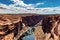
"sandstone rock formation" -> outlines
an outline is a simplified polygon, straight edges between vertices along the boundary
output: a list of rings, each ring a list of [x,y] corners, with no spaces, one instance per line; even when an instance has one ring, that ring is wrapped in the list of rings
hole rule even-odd
[[[55,15],[53,16],[49,16],[44,19],[43,19],[42,23],[42,27],[44,32],[46,35],[45,34],[45,39],[44,40],[60,40],[60,16],[59,15]],[[51,38],[52,38],[53,39],[51,39]]]
[[[43,40],[44,34],[42,28],[42,26],[37,26],[36,25],[34,34],[35,40]]]
[[[57,16],[59,16],[59,15],[36,15],[37,14],[33,15],[31,14],[30,15],[29,14],[28,15],[26,14],[26,15],[23,14],[24,15],[20,14],[19,16],[18,14],[14,15],[14,14],[5,14],[3,15],[4,14],[0,15],[0,40],[17,40],[26,31],[27,27],[34,27],[35,28],[35,32],[34,32],[35,40],[43,40],[43,38],[41,38],[42,36],[41,32],[40,32],[42,29],[43,28],[43,31],[45,33],[47,32],[47,33],[51,33],[51,29],[53,28],[51,26],[54,24],[50,23],[51,21],[50,20],[52,20],[53,21],[53,18],[54,20],[59,20],[57,19],[58,17]],[[40,23],[42,19],[42,25],[40,25]],[[38,26],[35,27],[36,23]],[[41,30],[40,27],[42,27]],[[48,29],[48,28],[50,28]],[[47,31],[47,30],[49,30]],[[55,18],[55,19],[54,19]],[[60,20],[60,19],[59,19]],[[50,21],[50,22],[49,21]],[[42,27],[43,26],[43,27]],[[56,32],[55,32],[56,33]],[[41,34],[41,35],[40,35]]]
[[[25,31],[27,27],[34,27],[34,25],[35,25],[43,18],[40,18],[40,15],[0,15],[0,40],[15,40],[16,38],[16,40],[20,37],[17,36],[19,36]]]

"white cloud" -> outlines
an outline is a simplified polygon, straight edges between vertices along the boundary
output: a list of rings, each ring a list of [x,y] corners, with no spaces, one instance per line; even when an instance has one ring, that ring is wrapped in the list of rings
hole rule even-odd
[[[29,9],[22,8],[18,7],[20,8],[14,7],[16,8],[8,9],[0,9],[0,13],[30,13],[43,14],[59,14],[60,12],[60,7],[56,7],[48,8],[30,8],[32,9],[28,8]]]
[[[30,13],[43,14],[53,14],[60,13],[60,6],[58,7],[54,7],[42,8],[34,8],[39,5],[43,5],[45,3],[41,3],[31,4],[27,4],[25,3],[21,0],[10,0],[14,2],[14,4],[7,5],[5,4],[0,3],[0,13]],[[17,5],[22,6],[20,7],[16,7]]]
[[[39,5],[45,4],[43,3],[36,3],[37,7]]]
[[[26,8],[31,7],[33,7],[44,4],[45,3],[41,3],[31,4],[27,4],[25,3],[21,0],[10,0],[13,1],[15,6],[18,5]]]
[[[26,12],[28,11],[26,10],[30,8],[30,9],[34,8],[33,9],[37,6],[45,3],[41,3],[31,4],[27,4],[25,3],[21,0],[12,0],[10,1],[14,2],[14,4],[7,5],[2,3],[0,3],[0,7],[1,7],[6,9],[2,9],[2,12],[0,9],[1,12],[0,13],[3,12],[7,12],[11,11],[9,12],[14,12],[12,13],[17,12],[17,13],[21,12],[21,9],[23,13],[23,11]],[[17,5],[22,6],[20,7],[16,7]],[[10,11],[6,11],[7,10],[8,10]]]
[[[4,4],[0,3],[0,7],[7,8],[8,8],[8,6]]]

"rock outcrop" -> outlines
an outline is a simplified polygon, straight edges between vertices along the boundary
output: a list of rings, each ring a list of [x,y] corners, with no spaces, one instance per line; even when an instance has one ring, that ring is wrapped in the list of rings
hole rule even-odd
[[[47,34],[45,35],[45,40],[50,40],[51,39],[52,40],[53,39],[53,40],[60,40],[60,15],[53,15],[53,16],[49,16],[43,19],[43,21],[42,21],[42,29],[43,29],[44,34]],[[52,39],[51,38],[52,38]]]
[[[38,15],[29,15],[31,16],[27,15],[0,15],[0,40],[10,40],[11,38],[11,40],[15,39],[18,35],[19,34],[24,32],[21,31],[24,30],[25,32],[26,29],[25,28],[29,27],[33,27],[43,18],[39,18],[42,16]],[[19,32],[20,32],[21,33],[19,33]],[[10,37],[9,38],[9,36],[10,36]],[[16,38],[16,40],[17,40],[17,39]]]
[[[5,15],[2,14],[2,15],[0,15],[0,40],[17,40],[26,31],[27,27],[34,27],[36,24],[40,23],[41,20],[44,20],[43,25],[40,26],[44,26],[44,25],[46,26],[45,24],[49,24],[51,26],[49,23],[46,23],[48,20],[50,20],[50,19],[47,19],[45,20],[44,18],[47,18],[48,16],[50,16],[50,15],[37,15],[35,14],[35,15],[32,15],[32,14],[29,15],[29,14],[28,15],[25,15],[24,14],[23,15],[21,14],[21,15],[16,14],[16,15],[12,14],[9,15],[9,14],[5,14]],[[40,29],[39,29],[40,27],[36,27],[35,29],[36,29],[34,33],[36,37],[35,37],[36,39],[41,38],[39,37],[40,35],[39,35],[40,33],[39,32],[40,32]],[[44,29],[43,30],[45,30],[44,32],[46,32],[48,29],[47,30],[45,30],[46,28],[43,27]],[[51,16],[56,16],[56,15],[51,15]],[[49,30],[51,30],[49,29]],[[39,33],[37,34],[37,33]],[[39,25],[40,25],[40,24]],[[38,30],[39,30],[39,31]],[[50,32],[50,31],[49,31]],[[37,36],[36,36],[37,35]]]

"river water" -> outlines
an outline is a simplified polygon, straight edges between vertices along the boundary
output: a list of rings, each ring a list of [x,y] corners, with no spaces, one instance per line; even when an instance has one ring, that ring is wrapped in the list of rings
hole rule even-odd
[[[24,37],[23,36],[23,40],[34,40],[34,35],[32,34]]]
[[[32,28],[29,27],[26,31],[24,34],[23,32],[23,35],[18,39],[21,40],[34,40],[34,28],[30,27]]]

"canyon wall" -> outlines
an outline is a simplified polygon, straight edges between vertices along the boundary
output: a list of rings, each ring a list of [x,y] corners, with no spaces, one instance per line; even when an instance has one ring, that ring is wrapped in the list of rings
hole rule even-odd
[[[37,23],[40,22],[44,17],[40,15],[30,15],[30,16],[29,15],[0,15],[0,40],[10,40],[10,39],[13,40],[13,38],[16,38],[16,37],[19,33],[21,30],[24,30],[25,31],[26,30],[25,28],[27,28],[27,25],[28,27],[34,27]],[[25,30],[24,29],[25,29]]]
[[[0,15],[0,40],[11,40],[9,39],[13,40],[17,37],[22,35],[18,35],[24,32],[21,32],[23,31],[21,30],[26,31],[26,28],[29,27],[35,27],[36,23],[37,25],[41,20],[45,20],[43,19],[49,16],[53,16],[53,15],[15,15],[11,14],[9,15]],[[35,36],[37,33],[38,36],[39,34],[38,35],[36,30],[35,32]],[[34,37],[37,39],[38,39],[37,36]],[[55,16],[57,15],[54,15],[54,17]],[[37,31],[37,27],[36,29]],[[40,25],[40,24],[39,23],[39,25]],[[39,29],[38,28],[38,30],[39,30]],[[17,40],[17,39],[16,38],[16,40]]]

